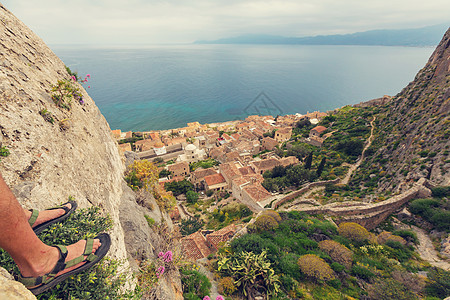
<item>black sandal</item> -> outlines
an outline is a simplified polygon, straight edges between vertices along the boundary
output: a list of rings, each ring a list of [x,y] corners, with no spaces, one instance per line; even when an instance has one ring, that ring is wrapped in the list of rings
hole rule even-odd
[[[60,222],[64,220],[69,217],[69,215],[73,213],[76,209],[78,204],[74,201],[69,201],[57,207],[54,207],[46,210],[48,210],[63,209],[66,213],[56,218],[50,220],[38,225],[34,228],[32,228],[36,235],[37,234],[38,234],[51,225],[55,223]],[[35,209],[31,209],[32,214],[28,221],[31,227],[34,225],[39,215],[39,211]],[[71,208],[69,208],[65,206],[67,204],[71,204]]]
[[[51,272],[39,277],[23,277],[19,275],[18,281],[25,285],[34,295],[41,294],[71,276],[90,268],[99,262],[108,252],[111,244],[110,236],[106,233],[102,233],[93,239],[87,239],[84,253],[80,256],[67,262],[65,262],[68,252],[66,247],[61,245],[54,246],[60,251],[60,257],[54,268]],[[82,262],[86,262],[86,263],[75,269],[58,276],[56,275],[61,271],[71,267]],[[95,253],[92,253],[94,239],[99,239],[101,244]]]

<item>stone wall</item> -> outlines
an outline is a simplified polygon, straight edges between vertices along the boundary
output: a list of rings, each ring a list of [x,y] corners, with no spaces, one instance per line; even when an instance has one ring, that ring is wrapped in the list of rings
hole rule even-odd
[[[372,229],[379,225],[385,218],[399,209],[411,199],[427,197],[431,196],[431,191],[425,186],[426,180],[422,178],[409,190],[401,194],[392,197],[382,202],[371,204],[358,204],[354,202],[350,202],[334,203],[322,206],[312,207],[305,207],[297,209],[309,214],[323,214],[335,217],[335,223],[348,222],[354,222],[360,224],[368,229]]]
[[[336,184],[340,182],[340,179],[334,179],[336,180],[322,181],[309,183],[300,189],[289,194],[276,202],[272,205],[272,208],[276,209],[285,203],[298,197],[302,194],[306,192],[313,187],[324,186],[327,184]]]

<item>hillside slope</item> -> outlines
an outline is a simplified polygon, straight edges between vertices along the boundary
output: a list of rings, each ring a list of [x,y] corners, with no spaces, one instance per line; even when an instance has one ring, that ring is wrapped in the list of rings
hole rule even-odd
[[[165,218],[156,208],[151,213],[136,204],[135,196],[123,180],[124,164],[119,154],[116,142],[111,136],[109,125],[93,101],[79,83],[73,83],[79,88],[84,100],[83,105],[73,99],[70,110],[57,106],[52,99],[52,87],[60,80],[71,80],[63,62],[30,30],[0,3],[0,145],[10,151],[10,156],[0,158],[0,172],[22,205],[27,208],[43,209],[67,201],[69,196],[73,196],[81,207],[98,206],[112,217],[114,227],[111,233],[112,245],[109,255],[114,258],[127,259],[130,255],[140,259],[157,257],[162,240],[155,232],[151,231],[144,217],[144,213],[151,215],[156,221]],[[181,283],[179,277],[175,276],[167,281],[161,280],[160,299],[179,299],[181,294]],[[43,109],[52,114],[53,123],[43,117],[40,113]]]
[[[450,145],[450,29],[449,29],[423,69],[419,71],[414,80],[406,87],[390,102],[381,107],[377,123],[376,137],[369,151],[370,155],[360,168],[377,176],[382,175],[378,183],[379,191],[388,190],[399,191],[410,187],[412,183],[420,178],[425,178],[435,185],[450,185],[450,162],[449,157]]]

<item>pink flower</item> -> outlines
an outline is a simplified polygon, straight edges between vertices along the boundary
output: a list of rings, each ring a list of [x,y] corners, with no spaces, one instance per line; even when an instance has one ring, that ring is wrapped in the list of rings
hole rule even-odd
[[[90,88],[90,86],[87,87]]]
[[[71,79],[74,81],[76,81],[76,77],[75,76],[71,76]]]
[[[165,262],[171,262],[173,259],[173,255],[171,251],[170,250],[168,251],[164,254],[164,258],[163,258]]]
[[[162,275],[163,275],[164,271],[165,271],[165,267],[163,266],[161,266],[157,269],[156,274],[158,278]]]
[[[223,296],[220,295],[216,297],[216,300],[225,300]]]
[[[205,300],[211,300],[209,296],[206,296],[202,299]]]
[[[158,256],[161,257],[165,256],[164,255],[164,253],[163,252],[159,252]]]
[[[91,77],[90,74],[87,74],[86,77],[89,78]]]

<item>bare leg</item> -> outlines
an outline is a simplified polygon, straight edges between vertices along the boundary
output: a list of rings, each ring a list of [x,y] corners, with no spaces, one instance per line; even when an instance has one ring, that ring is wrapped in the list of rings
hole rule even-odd
[[[35,277],[43,275],[51,271],[54,267],[59,258],[59,251],[55,248],[46,245],[39,240],[28,223],[28,219],[19,203],[4,181],[0,173],[0,247],[9,253],[17,265],[23,277]],[[85,241],[80,241],[67,247],[68,253],[67,261],[72,259],[82,254],[84,250]],[[95,240],[94,244],[93,253],[101,246],[99,240]],[[84,263],[80,263],[72,268],[76,268]],[[70,269],[59,272],[61,274],[70,270]]]

